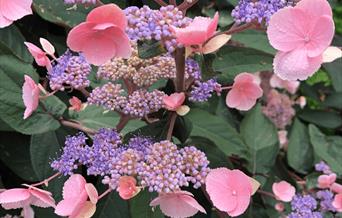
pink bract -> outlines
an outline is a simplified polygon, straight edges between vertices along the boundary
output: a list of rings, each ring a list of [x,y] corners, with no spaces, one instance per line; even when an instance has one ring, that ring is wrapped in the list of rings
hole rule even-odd
[[[331,191],[333,191],[333,192],[338,194],[342,194],[342,185],[337,183],[333,183],[330,187]]]
[[[140,190],[138,187],[136,187],[137,182],[135,178],[131,176],[123,176],[121,177],[120,177],[118,186],[117,190],[119,193],[119,195],[122,199],[127,200],[134,197]]]
[[[26,75],[24,76],[25,80],[25,81],[22,88],[22,97],[24,104],[26,108],[24,113],[24,117],[22,118],[26,119],[37,109],[39,102],[39,96],[40,90],[38,86],[32,78]]]
[[[337,176],[335,173],[334,173],[327,175],[323,175],[319,176],[317,181],[318,183],[318,187],[323,189],[326,188],[330,188],[330,186],[334,183],[335,183]]]
[[[5,191],[0,194],[0,203],[3,208],[7,210],[14,209],[23,208],[23,213],[25,216],[25,218],[34,218],[34,212],[30,205],[44,208],[51,207],[55,207],[55,202],[51,195],[51,193],[41,189],[32,186],[28,186],[28,188],[18,188],[10,189]]]
[[[282,181],[278,183],[274,183],[272,186],[272,190],[277,199],[284,202],[290,202],[295,195],[295,187],[292,186],[292,185],[285,181]]]
[[[185,95],[182,91],[182,93],[174,93],[170,95],[171,96],[166,95],[163,97],[163,101],[165,108],[171,111],[175,111],[180,107],[181,107],[185,100]]]
[[[210,171],[206,179],[206,190],[209,196],[215,207],[222,211],[226,212],[233,217],[238,216],[244,213],[248,207],[252,193],[252,186],[250,178],[241,171],[239,170],[230,170],[226,168],[218,168]]]
[[[69,218],[73,218],[82,217],[82,214],[94,213],[95,211],[94,207],[98,197],[95,187],[90,187],[94,185],[85,182],[87,181],[82,176],[78,174],[74,174],[64,183],[63,190],[63,200],[58,203],[55,209],[55,214],[62,216],[68,216]],[[87,201],[89,195],[91,202]],[[92,204],[93,206],[89,205]]]
[[[272,46],[278,50],[273,63],[275,73],[281,78],[285,80],[305,80],[319,69],[323,61],[322,55],[329,46],[332,40],[334,33],[334,25],[331,8],[329,4],[326,0],[302,0],[294,7],[287,7],[280,10],[271,17],[267,31],[268,38]]]
[[[24,43],[35,60],[36,64],[40,66],[45,67],[49,70],[52,68],[51,63],[48,57],[45,52],[35,45],[31,43],[27,42],[24,42]]]
[[[2,28],[10,25],[15,21],[27,15],[32,14],[31,6],[32,4],[32,0],[0,0],[0,28]]]
[[[180,28],[172,27],[172,28],[175,33],[177,41],[185,46],[196,45],[201,45],[204,43],[214,35],[217,28],[219,18],[219,14],[217,12],[214,17],[215,18],[199,17],[195,17],[192,22],[188,26],[184,28]]]
[[[257,99],[261,97],[263,93],[263,91],[258,83],[256,78],[253,74],[245,73],[241,73],[235,77],[234,82],[232,89],[228,92],[226,99],[226,103],[228,107],[234,108],[245,111],[250,110],[255,104]]]
[[[336,194],[332,203],[333,207],[339,212],[342,212],[342,194],[337,194],[337,196]]]
[[[176,192],[160,194],[158,197],[151,201],[150,206],[154,207],[159,205],[162,212],[166,215],[172,218],[183,218],[190,217],[194,215],[199,211],[203,212],[201,213],[206,213],[205,209],[194,199],[192,194],[190,192],[182,191],[178,191]]]
[[[82,103],[80,99],[75,96],[73,96],[70,100],[69,98],[69,102],[71,106],[71,107],[68,109],[73,110],[78,112],[81,111],[82,107]]]
[[[129,58],[131,54],[131,48],[129,39],[125,32],[125,29],[127,25],[127,21],[124,13],[116,4],[106,4],[92,10],[88,15],[85,22],[82,23],[73,28],[69,33],[67,40],[67,44],[72,50],[83,53],[88,62],[97,65],[103,64],[112,58],[117,57]]]

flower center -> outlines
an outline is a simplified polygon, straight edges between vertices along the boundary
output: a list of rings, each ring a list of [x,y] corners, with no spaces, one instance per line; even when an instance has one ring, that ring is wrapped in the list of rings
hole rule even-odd
[[[307,44],[310,40],[310,37],[309,36],[305,36],[304,40]]]
[[[232,192],[233,197],[234,196],[238,195],[237,194],[237,193],[234,189]]]

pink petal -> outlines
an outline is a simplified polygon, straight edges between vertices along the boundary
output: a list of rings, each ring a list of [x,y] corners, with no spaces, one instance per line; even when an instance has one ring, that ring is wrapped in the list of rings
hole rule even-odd
[[[28,42],[24,42],[24,43],[27,47],[29,51],[34,58],[36,62],[39,66],[47,67],[47,66],[51,65],[51,63],[48,57],[46,56],[45,52],[38,47],[33,44]]]
[[[63,190],[63,197],[64,199],[68,199],[79,198],[81,194],[83,194],[85,191],[85,187],[86,181],[82,175],[78,174],[74,174],[70,176],[70,178],[64,183]]]
[[[27,200],[30,196],[30,192],[26,189],[20,188],[16,188],[14,189],[10,189],[5,191],[0,194],[0,204],[6,203],[10,203]]]
[[[170,95],[171,96],[165,95],[163,98],[163,102],[165,106],[166,109],[173,111],[175,111],[184,103],[185,99],[185,95],[182,91],[182,93],[174,93]]]
[[[94,9],[88,14],[86,21],[89,22],[98,23],[96,24],[105,23],[111,23],[115,25],[124,31],[127,25],[127,20],[125,15],[123,11],[117,5],[113,4],[108,4],[101,6]]]
[[[229,91],[226,97],[226,105],[231,108],[235,108],[239,106],[241,104],[240,93],[238,90],[234,89],[233,89]]]
[[[14,21],[10,20],[3,16],[1,10],[0,12],[0,28],[3,28],[8,26],[12,24],[13,22]]]
[[[321,16],[321,17],[317,19],[317,21],[315,25],[309,34],[310,40],[310,42],[305,46],[308,51],[307,52],[308,56],[311,57],[315,57],[322,54],[329,46],[331,43],[334,36],[334,22],[331,17],[327,16]]]
[[[305,40],[304,42],[305,37],[309,31],[310,26],[312,26],[311,22],[306,15],[302,10],[290,7],[288,7],[280,10],[273,15],[271,17],[267,31],[268,38],[272,46],[278,50],[286,52],[286,51],[290,51],[296,48],[304,46]]]
[[[337,177],[335,173],[331,173],[333,174],[326,175],[322,175],[318,177],[318,187],[323,189],[326,188],[330,188],[331,185],[336,181],[336,177]]]
[[[96,205],[88,201],[86,201],[80,210],[76,215],[69,216],[69,218],[88,218],[92,217],[95,213],[96,209]]]
[[[55,213],[60,216],[70,216],[76,211],[80,208],[81,208],[83,204],[86,200],[85,198],[84,202],[79,202],[81,201],[77,198],[69,198],[71,199],[66,199],[59,202],[55,208]]]
[[[328,63],[333,62],[333,61],[342,57],[342,50],[340,48],[332,46],[328,47],[323,53],[323,61],[324,63]]]
[[[42,47],[46,53],[50,55],[54,55],[55,51],[55,49],[53,45],[47,40],[43,38],[40,38],[40,42],[42,46]]]
[[[278,183],[274,183],[272,187],[272,190],[278,200],[280,200],[284,202],[290,202],[294,196],[296,191],[294,187],[292,185],[285,181],[282,181]]]
[[[28,205],[24,207],[22,213],[23,217],[26,218],[34,218],[34,211],[32,207]]]
[[[85,189],[90,200],[92,204],[96,204],[98,200],[98,193],[96,189],[93,184],[89,183],[88,182],[85,186]]]
[[[173,218],[181,218],[190,217],[194,215],[200,210],[200,211],[205,213],[205,211],[203,207],[198,204],[198,203],[192,196],[181,191],[182,192],[178,192],[163,194],[151,201],[150,206],[155,206],[159,205],[162,212],[166,215]]]
[[[203,54],[207,54],[212,53],[216,51],[223,46],[230,40],[231,36],[232,35],[221,34],[219,35],[214,37],[207,42],[204,46],[201,51]]]
[[[327,0],[302,0],[297,3],[296,8],[298,8],[306,12],[310,17],[310,19],[314,19],[319,17],[323,15],[328,15],[326,16],[332,17],[332,10],[330,5]]]
[[[39,103],[39,95],[40,91],[38,87],[32,78],[26,75],[25,76],[25,81],[23,85],[22,92],[22,97],[24,104],[26,108],[24,114],[24,119],[28,118],[37,108]]]
[[[320,67],[322,63],[322,56],[318,56],[314,58],[308,57],[305,50],[299,48],[294,50],[290,52],[278,52],[275,57],[273,63],[274,71],[281,79],[288,80],[304,80],[313,75]]]
[[[237,206],[234,210],[230,211],[227,212],[229,216],[235,217],[243,214],[247,209],[249,205],[251,197],[249,196],[251,195],[241,195],[237,200]]]
[[[31,6],[32,4],[32,0],[1,0],[0,3],[0,7],[2,15],[9,20],[15,21],[27,15],[32,14]]]
[[[342,212],[342,194],[338,194],[336,195],[335,195],[334,199],[332,203],[332,204],[336,209],[338,212]]]
[[[207,32],[207,39],[211,38],[215,33],[218,25],[219,18],[219,14],[220,13],[216,12],[213,19],[212,18],[211,22],[208,27]]]
[[[32,201],[31,204],[36,206],[45,208],[48,207],[55,207],[55,202],[51,195],[32,189],[30,191],[31,195],[35,197]]]
[[[332,192],[333,191],[334,193],[341,194],[342,194],[342,185],[337,183],[333,183],[330,188]]]

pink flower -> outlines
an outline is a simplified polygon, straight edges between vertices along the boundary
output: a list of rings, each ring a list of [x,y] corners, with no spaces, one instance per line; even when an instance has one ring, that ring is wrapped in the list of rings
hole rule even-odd
[[[234,108],[245,111],[250,110],[255,104],[257,99],[261,97],[263,93],[263,91],[258,83],[256,78],[253,74],[245,73],[241,73],[235,77],[234,82],[232,89],[228,92],[226,99],[226,103],[228,107]]]
[[[342,185],[337,183],[333,183],[330,187],[331,191],[332,191],[338,194],[342,194]]]
[[[91,184],[86,182],[82,175],[77,174],[73,174],[64,184],[63,189],[63,200],[58,203],[55,209],[55,214],[62,216],[67,216],[71,218],[80,217],[91,217],[95,213],[97,200],[98,200],[98,194],[96,188]],[[90,201],[87,200],[89,196]]]
[[[131,176],[121,176],[119,180],[119,182],[117,190],[119,193],[119,195],[122,199],[127,200],[132,198],[137,195],[140,191],[140,187],[139,189],[136,185],[137,182],[135,178]]]
[[[22,97],[24,104],[26,108],[24,114],[24,119],[28,118],[37,108],[39,103],[39,96],[40,90],[38,86],[31,77],[24,75],[25,81],[22,88]]]
[[[328,175],[323,175],[319,176],[317,182],[318,180],[318,187],[323,189],[326,188],[330,188],[331,185],[336,181],[336,177],[337,177],[335,173],[332,173]]]
[[[336,194],[332,203],[333,207],[339,212],[342,212],[342,194],[337,194],[337,196]]]
[[[80,99],[79,99],[75,96],[73,96],[70,100],[69,98],[69,102],[71,106],[71,107],[68,109],[73,110],[78,112],[82,110],[82,103]]]
[[[204,43],[214,35],[217,28],[219,18],[219,14],[217,13],[216,13],[213,19],[205,17],[195,17],[192,22],[187,27],[183,28],[172,27],[172,28],[175,33],[177,41],[185,46],[197,45],[200,46]]]
[[[290,202],[295,195],[295,189],[292,185],[285,181],[282,181],[278,183],[274,183],[272,186],[272,190],[278,200],[285,202]]]
[[[171,111],[175,111],[180,107],[181,107],[185,100],[185,95],[182,91],[182,93],[174,93],[170,95],[171,96],[165,95],[163,98],[163,102],[166,109]]]
[[[280,78],[275,74],[273,74],[270,80],[270,83],[271,87],[276,88],[284,89],[288,91],[289,93],[294,94],[295,94],[298,89],[300,82],[298,81],[292,81],[284,80]]]
[[[117,57],[129,58],[131,54],[131,48],[129,39],[125,32],[125,29],[127,25],[127,20],[123,11],[115,4],[106,4],[92,10],[88,15],[85,22],[82,23],[73,28],[69,33],[67,40],[67,44],[72,50],[83,53],[88,62],[97,65],[103,64],[112,58]]]
[[[46,191],[29,185],[24,185],[29,188],[18,188],[6,190],[0,194],[0,203],[3,208],[7,210],[14,209],[23,208],[23,213],[25,218],[33,218],[34,214],[33,210],[30,205],[32,205],[45,208],[50,207],[55,207],[55,202],[53,198],[51,193]]]
[[[209,195],[211,200],[216,208],[220,210],[228,213],[228,215],[233,217],[238,216],[244,213],[248,207],[253,190],[251,179],[240,170],[231,170],[224,168],[218,168],[210,171],[206,179],[206,190]]]
[[[279,202],[275,204],[275,209],[279,212],[283,212],[285,209],[285,207],[283,203]]]
[[[53,53],[51,54],[49,54],[53,51],[54,52],[54,47],[45,39],[41,38],[41,43],[43,47],[43,48],[47,49],[48,52],[45,52],[35,45],[31,43],[27,42],[24,42],[24,43],[33,57],[34,57],[35,61],[39,66],[46,67],[48,70],[49,71],[52,69],[51,62],[47,55],[48,54],[53,55]]]
[[[32,4],[32,0],[1,0],[0,3],[0,28],[2,28],[8,26],[14,22],[15,21],[27,15],[32,14],[31,6]]]
[[[150,206],[154,207],[159,205],[162,212],[166,215],[172,218],[182,218],[191,217],[197,213],[199,211],[203,212],[201,213],[206,213],[205,209],[194,199],[192,193],[184,191],[176,191],[178,192],[166,193],[160,194],[159,196],[151,201]]]
[[[334,23],[332,17],[332,11],[329,3],[325,0],[302,0],[294,7],[287,7],[280,10],[273,15],[270,20],[267,32],[269,41],[274,48],[278,50],[273,63],[275,73],[281,78],[285,80],[305,80],[319,69],[323,61],[322,55],[329,46],[334,35]]]

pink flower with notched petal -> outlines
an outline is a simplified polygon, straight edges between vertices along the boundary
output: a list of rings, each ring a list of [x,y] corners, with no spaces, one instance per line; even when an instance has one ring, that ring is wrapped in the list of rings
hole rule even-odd
[[[172,218],[182,218],[191,217],[193,216],[199,211],[203,213],[206,213],[205,209],[194,199],[192,193],[185,191],[175,191],[177,192],[167,193],[163,193],[161,194],[156,198],[150,202],[150,206],[154,207],[159,205],[162,212],[166,215]]]
[[[295,189],[292,185],[285,181],[282,181],[278,183],[274,183],[272,186],[272,190],[276,197],[276,199],[285,202],[290,202],[295,195]]]
[[[117,190],[119,193],[119,195],[122,199],[127,200],[132,198],[138,194],[140,190],[140,188],[136,187],[136,184],[137,182],[135,178],[131,176],[121,176],[119,180],[119,182]]]
[[[31,6],[32,4],[32,0],[0,0],[0,28],[2,28],[10,25],[15,21],[27,15],[32,14]]]
[[[171,27],[174,32],[175,33],[177,42],[181,43],[185,46],[196,45],[201,45],[204,43],[214,35],[217,28],[219,18],[219,14],[217,13],[216,13],[213,19],[205,17],[195,17],[192,22],[187,27],[183,28]]]
[[[182,93],[174,93],[169,96],[167,95],[166,94],[163,98],[164,107],[169,110],[171,111],[175,111],[180,107],[181,107],[185,100],[185,95],[182,91]]]
[[[209,196],[215,207],[222,211],[227,212],[229,216],[235,217],[240,215],[244,213],[248,207],[253,190],[251,179],[240,170],[230,170],[226,168],[218,168],[210,171],[206,179],[206,190]]]
[[[338,211],[336,212],[342,212],[342,194],[337,194],[337,196],[336,194],[332,203],[333,207]]]
[[[35,60],[38,66],[46,67],[49,71],[52,69],[51,62],[46,53],[47,52],[45,52],[35,45],[31,43],[27,42],[24,42],[24,43]]]
[[[334,23],[332,17],[332,10],[327,0],[302,0],[294,7],[287,7],[280,10],[273,15],[271,17],[267,31],[268,38],[272,46],[278,50],[273,63],[275,73],[281,78],[285,80],[305,80],[319,69],[323,61],[322,55],[329,46],[334,35]]]
[[[67,40],[67,44],[73,51],[82,52],[88,62],[97,65],[103,64],[112,58],[117,57],[129,58],[131,54],[131,48],[129,39],[125,32],[125,29],[127,25],[127,20],[123,11],[115,4],[106,4],[92,10],[88,15],[85,22],[82,23],[73,28],[69,33]]]
[[[39,96],[40,90],[38,86],[32,78],[26,75],[24,76],[25,80],[25,81],[22,88],[22,97],[24,104],[26,108],[24,114],[24,119],[28,118],[37,108],[39,103]]]
[[[24,185],[29,188],[17,188],[6,190],[0,194],[0,203],[3,208],[7,210],[14,209],[23,208],[23,214],[26,214],[25,218],[29,218],[34,217],[34,213],[31,207],[31,205],[44,208],[51,207],[55,207],[55,202],[53,198],[51,193],[41,189],[27,185]]]
[[[73,174],[64,184],[63,189],[63,200],[58,203],[55,209],[55,214],[62,216],[68,216],[69,218],[82,217],[91,217],[95,213],[97,200],[98,198],[98,194],[96,188],[91,184],[86,182],[82,175],[77,174]],[[91,201],[88,201],[88,196]]]
[[[256,78],[253,74],[245,73],[241,73],[235,77],[234,82],[232,89],[228,92],[226,99],[226,103],[228,107],[234,108],[245,111],[250,110],[255,104],[257,99],[261,97],[263,93],[263,91],[260,87]]]
[[[336,180],[337,175],[334,173],[332,173],[328,175],[323,175],[319,176],[317,180],[318,184],[318,187],[323,189],[326,188],[330,188],[330,187]]]

